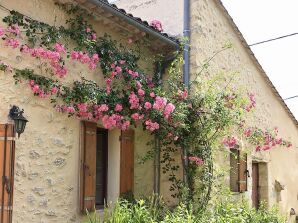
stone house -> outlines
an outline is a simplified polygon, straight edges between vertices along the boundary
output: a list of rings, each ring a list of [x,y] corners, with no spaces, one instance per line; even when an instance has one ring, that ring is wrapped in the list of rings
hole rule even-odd
[[[297,121],[282,99],[264,71],[222,3],[218,0],[190,0],[190,33],[191,31],[190,44],[191,48],[190,52],[191,76],[200,70],[200,66],[215,52],[223,46],[226,42],[230,42],[233,46],[232,50],[227,51],[216,56],[211,63],[209,73],[214,74],[222,71],[227,72],[240,72],[240,82],[248,91],[256,93],[257,107],[253,118],[249,121],[252,126],[255,125],[265,128],[273,128],[278,125],[282,136],[290,138],[295,146],[293,150],[286,152],[282,149],[273,150],[267,153],[259,152],[254,152],[248,155],[247,169],[249,174],[247,178],[247,186],[243,188],[244,193],[239,193],[239,189],[235,188],[233,185],[237,179],[232,173],[230,181],[231,189],[236,196],[240,195],[245,197],[255,205],[262,199],[271,205],[276,204],[287,216],[291,221],[295,222],[295,215],[289,215],[294,209],[297,215],[298,206],[297,167],[298,151],[296,150],[298,141],[298,128]],[[119,0],[114,3],[119,7],[123,8],[136,16],[140,16],[147,20],[157,19],[162,23],[165,31],[170,34],[176,36],[183,36],[183,0]],[[232,159],[230,165],[228,160],[220,160],[227,166],[236,164]]]
[[[113,130],[107,131],[102,126],[72,118],[68,118],[65,114],[57,113],[49,100],[36,99],[25,83],[15,85],[12,74],[1,71],[0,79],[0,95],[1,101],[0,124],[1,150],[0,154],[1,174],[6,177],[1,178],[1,210],[0,222],[30,223],[71,222],[82,222],[84,217],[82,213],[85,208],[102,207],[105,201],[115,201],[121,193],[133,191],[135,195],[151,195],[153,191],[153,162],[141,165],[137,162],[137,158],[143,155],[147,148],[146,142],[152,137],[140,128],[128,131]],[[141,47],[143,54],[140,63],[143,68],[153,72],[155,65],[146,59],[158,54],[175,51],[179,45],[177,40],[150,27],[148,23],[132,16],[103,0],[90,0],[64,1],[57,2],[76,4],[89,11],[94,15],[89,21],[97,32],[102,34],[106,33],[124,45],[128,45],[128,41],[132,36],[134,41],[138,39],[146,38],[147,44]],[[2,20],[12,10],[16,11],[31,19],[55,26],[64,25],[68,15],[52,0],[30,0],[25,3],[19,0],[9,1],[0,1],[0,9],[1,27],[6,27]],[[37,59],[24,56],[19,50],[8,47],[1,41],[0,60],[16,68],[35,68],[40,65]],[[63,81],[67,84],[82,77],[99,83],[104,83],[100,68],[86,74],[86,65],[66,60],[70,71],[73,75],[67,76]],[[24,110],[24,115],[29,121],[26,126],[25,131],[20,138],[14,137],[13,122],[8,115],[12,104]]]
[[[152,194],[154,173],[153,168],[153,161],[140,165],[137,158],[142,156],[149,147],[145,144],[152,137],[139,128],[133,131],[105,130],[101,126],[68,117],[55,111],[49,101],[34,98],[31,91],[23,84],[15,85],[12,75],[1,72],[0,79],[1,88],[0,123],[1,148],[5,147],[8,152],[0,154],[2,166],[0,170],[6,178],[2,178],[1,213],[4,222],[34,223],[47,222],[82,222],[84,217],[82,210],[96,205],[99,209],[105,200],[114,202],[120,194],[131,191],[137,196]],[[196,71],[204,59],[228,40],[234,43],[234,51],[218,56],[213,63],[211,73],[224,69],[230,71],[240,70],[242,81],[250,90],[256,93],[260,105],[252,122],[262,126],[279,126],[281,135],[291,140],[296,148],[298,144],[297,122],[285,105],[249,49],[222,5],[215,1],[196,1],[192,0],[192,43],[191,64],[192,74]],[[127,45],[127,40],[132,36],[140,39],[145,35],[149,43],[141,47],[145,55],[141,60],[141,66],[149,70],[154,71],[154,65],[144,59],[160,53],[171,52],[177,49],[178,45],[177,41],[166,34],[155,30],[142,20],[129,14],[104,0],[78,0],[74,2],[96,15],[89,21],[98,33],[107,33],[114,39]],[[297,166],[298,152],[293,149],[285,153],[279,149],[265,153],[255,153],[248,156],[247,168],[250,173],[254,170],[260,177],[257,185],[261,199],[267,200],[271,204],[278,202],[282,210],[288,214],[291,208],[298,210],[298,191],[294,181],[298,176]],[[15,10],[33,19],[52,25],[64,25],[68,15],[56,5],[54,0],[27,0],[25,6],[21,0],[8,1],[2,0],[0,4],[0,15],[1,19],[8,15],[10,10]],[[7,47],[1,42],[0,60],[18,68],[30,68],[40,66],[36,59],[26,57],[18,51]],[[147,18],[156,9],[161,9],[166,0],[134,2],[127,0],[118,3],[125,8],[122,3],[133,6],[130,10],[142,18]],[[29,121],[24,132],[20,138],[15,138],[12,129],[13,121],[7,116],[12,105],[16,105],[25,110],[24,114]],[[182,1],[172,0],[177,2],[163,6],[171,8],[160,14],[162,20],[173,22],[172,12],[177,17],[176,24],[172,26],[176,31],[167,30],[173,34],[180,34],[182,30]],[[84,77],[102,84],[100,69],[84,74],[85,65],[67,61],[73,75],[65,77],[65,83]],[[161,176],[161,192],[167,200],[168,181],[166,176]],[[247,192],[241,193],[250,198],[252,193],[252,178],[247,179]],[[276,191],[275,180],[285,186],[281,192]],[[7,188],[14,184],[13,193]],[[60,4],[74,1],[61,0]],[[94,162],[94,157],[103,162]],[[6,137],[7,143],[2,144]]]

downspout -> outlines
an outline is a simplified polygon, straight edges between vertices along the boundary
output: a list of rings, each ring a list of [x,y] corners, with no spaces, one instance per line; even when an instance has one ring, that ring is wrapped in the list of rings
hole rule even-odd
[[[190,67],[189,65],[190,61],[190,52],[189,54],[190,46],[190,0],[184,0],[184,27],[183,34],[185,39],[187,40],[184,46],[183,59],[184,57],[183,74],[183,81],[185,86],[189,91],[189,87]],[[183,177],[184,185],[189,189],[187,172],[186,170],[188,166],[188,159],[185,158],[188,157],[188,148],[184,147],[183,150]]]
[[[160,194],[160,157],[161,153],[160,148],[160,140],[157,134],[157,132],[154,137],[154,147],[155,145],[154,162],[154,194],[159,196]]]
[[[154,184],[153,188],[155,196],[156,195],[160,195],[160,172],[161,174],[160,167],[161,167],[160,163],[161,151],[160,138],[157,133],[155,133],[154,138]],[[155,70],[154,83],[159,86],[163,85],[162,84],[162,77],[166,70],[166,69],[171,62],[176,58],[176,54],[173,55],[173,56],[160,60],[155,63]]]
[[[160,142],[160,138],[158,137],[158,133],[155,133],[154,138],[154,181],[154,187],[153,185],[154,194],[158,196],[160,195],[160,159],[161,153]],[[155,64],[155,73],[154,80],[155,84],[160,85],[162,84],[162,76],[163,72],[164,62],[160,61],[157,61]]]

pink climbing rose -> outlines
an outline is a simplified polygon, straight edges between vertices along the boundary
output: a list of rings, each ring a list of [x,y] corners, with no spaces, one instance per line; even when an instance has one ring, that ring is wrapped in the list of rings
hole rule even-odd
[[[165,119],[168,119],[172,112],[173,113],[175,109],[175,107],[172,103],[168,103],[165,108],[164,111],[164,115]]]
[[[54,47],[56,51],[56,52],[61,53],[66,53],[65,47],[61,44],[60,43],[56,43]]]
[[[120,104],[116,104],[115,109],[113,109],[117,112],[121,112],[123,108],[124,107]]]
[[[59,90],[56,86],[52,88],[51,93],[54,94],[58,93]]]
[[[144,107],[146,110],[147,110],[152,108],[152,104],[149,102],[145,102]]]
[[[146,128],[148,130],[152,132],[155,130],[159,129],[160,126],[159,125],[157,122],[152,122],[150,119],[145,122]]]
[[[152,25],[152,27],[160,32],[164,31],[163,30],[161,22],[158,20],[152,20],[150,24],[151,27]]]
[[[139,99],[135,93],[133,92],[131,92],[129,96],[129,102],[131,106],[130,105],[130,109],[138,109],[139,107]]]
[[[228,137],[228,138],[223,140],[223,143],[226,147],[231,148],[235,148],[235,147],[237,144],[237,139],[234,137]]]
[[[5,33],[5,29],[1,27],[0,28],[0,36],[4,35]]]
[[[162,97],[157,96],[155,99],[155,101],[153,105],[153,109],[157,110],[161,110],[164,109],[167,103],[167,99]]]
[[[138,90],[138,94],[140,97],[144,97],[145,93],[145,91],[141,89]]]
[[[190,156],[189,155],[188,160],[192,162],[196,165],[198,166],[202,166],[204,163],[204,161],[200,158],[196,156]]]

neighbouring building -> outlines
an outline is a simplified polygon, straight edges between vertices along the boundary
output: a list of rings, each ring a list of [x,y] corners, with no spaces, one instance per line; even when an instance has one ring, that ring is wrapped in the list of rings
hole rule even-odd
[[[282,136],[290,139],[293,143],[293,149],[286,151],[283,149],[275,149],[269,152],[253,152],[247,156],[247,162],[240,162],[241,170],[248,170],[247,176],[243,178],[247,183],[244,188],[240,188],[240,194],[237,186],[238,176],[232,173],[230,180],[231,190],[235,192],[235,195],[242,194],[256,206],[262,199],[272,205],[276,203],[291,221],[295,222],[295,216],[290,216],[291,207],[297,212],[298,208],[298,192],[297,181],[298,173],[297,169],[298,165],[298,153],[297,149],[298,141],[298,126],[297,121],[280,96],[259,63],[222,3],[218,0],[190,0],[191,13],[190,38],[191,53],[190,63],[192,76],[201,69],[200,66],[211,56],[228,42],[232,43],[233,48],[216,56],[212,61],[209,68],[209,73],[230,72],[240,72],[239,82],[250,92],[256,93],[257,106],[254,117],[249,121],[251,125],[255,125],[264,128],[270,128],[279,127],[279,132]],[[177,36],[183,36],[183,0],[117,0],[115,4],[133,14],[149,21],[155,19],[161,21],[165,32]],[[237,167],[237,161],[232,158],[230,160],[220,161],[233,167]]]
[[[34,97],[26,82],[16,86],[11,73],[0,72],[0,79],[0,124],[1,149],[0,153],[1,177],[1,198],[0,203],[2,208],[0,222],[28,223],[73,222],[82,222],[84,217],[82,209],[95,206],[99,208],[103,207],[104,202],[116,201],[120,194],[131,191],[136,195],[151,195],[153,191],[153,163],[150,161],[143,165],[139,164],[138,158],[144,155],[151,136],[140,128],[133,131],[105,130],[99,125],[74,118],[68,118],[67,115],[56,112],[49,100],[45,100]],[[68,15],[55,2],[76,4],[94,14],[90,21],[98,35],[107,34],[124,45],[128,45],[128,40],[132,37],[135,42],[137,38],[142,38],[146,35],[147,44],[141,47],[142,53],[141,66],[145,69],[153,71],[155,65],[146,59],[158,54],[175,51],[179,45],[177,40],[152,28],[145,22],[128,14],[103,0],[74,1],[28,0],[25,4],[22,0],[0,1],[0,11],[1,27],[8,26],[1,21],[6,16],[13,10],[18,12],[31,19],[55,26],[64,25]],[[19,50],[8,47],[1,41],[0,60],[16,68],[35,68],[40,65],[36,58],[24,56]],[[65,60],[71,74],[63,80],[66,84],[83,77],[89,80],[95,81],[99,84],[104,83],[100,68],[86,73],[86,64],[80,64],[70,60]],[[24,132],[20,138],[14,138],[13,131],[13,121],[7,116],[13,104],[25,110],[24,115],[29,121]],[[95,156],[99,162],[94,164]],[[4,146],[5,132],[7,141]],[[13,190],[9,189],[14,184]]]

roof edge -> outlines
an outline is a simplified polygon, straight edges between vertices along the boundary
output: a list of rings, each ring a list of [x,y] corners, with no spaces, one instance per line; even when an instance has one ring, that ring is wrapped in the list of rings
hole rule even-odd
[[[298,129],[298,122],[294,115],[284,101],[275,87],[271,81],[263,68],[259,62],[251,49],[245,39],[237,26],[231,16],[228,12],[226,8],[224,6],[221,0],[214,0],[219,7],[223,12],[228,21],[229,22],[239,38],[244,47],[248,52],[251,58],[261,72],[262,76],[264,77],[266,82],[270,85],[273,92],[277,97],[280,102],[285,109],[288,114],[294,123],[294,124]]]
[[[89,2],[104,9],[109,12],[113,15],[122,19],[129,24],[134,26],[143,31],[150,34],[156,38],[170,46],[175,49],[179,49],[179,43],[178,39],[170,37],[167,34],[159,32],[152,27],[148,25],[144,24],[144,22],[140,19],[126,13],[125,10],[117,8],[117,6],[102,0],[86,0]]]

